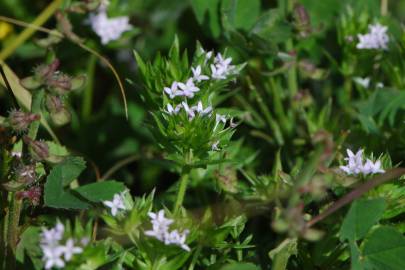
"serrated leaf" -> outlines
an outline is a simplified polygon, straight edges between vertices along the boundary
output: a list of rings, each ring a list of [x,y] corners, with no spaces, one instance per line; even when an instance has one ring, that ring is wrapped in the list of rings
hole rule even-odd
[[[44,196],[45,205],[51,207],[57,208],[61,208],[84,209],[89,207],[90,205],[86,202],[80,199],[76,196],[69,190],[64,188],[79,176],[81,172],[85,169],[85,162],[82,158],[76,157],[68,157],[62,162],[54,167],[49,174],[45,185]]]
[[[371,269],[397,270],[401,270],[405,269],[405,237],[398,231],[394,227],[382,226],[373,231],[364,243],[363,254],[362,254],[366,261],[374,268]]]
[[[123,183],[112,180],[106,181],[89,184],[74,189],[74,191],[78,193],[83,197],[88,200],[95,203],[107,200],[111,200],[113,198],[114,194],[119,193],[125,190],[125,186]]]
[[[367,233],[372,226],[382,217],[386,204],[384,199],[380,198],[374,199],[363,199],[353,202],[343,222],[340,232],[340,237],[342,241],[346,239],[352,242],[363,238]]]

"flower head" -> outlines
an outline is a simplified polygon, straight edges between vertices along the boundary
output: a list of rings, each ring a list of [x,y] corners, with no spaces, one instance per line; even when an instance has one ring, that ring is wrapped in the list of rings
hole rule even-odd
[[[177,82],[173,82],[171,86],[172,87],[164,87],[164,92],[166,92],[172,100],[175,96],[178,96],[182,94],[180,90],[179,92],[178,85],[178,83]]]
[[[75,246],[74,245],[74,240],[71,238],[69,238],[66,242],[64,246],[62,246],[62,250],[66,261],[70,261],[74,254],[78,254],[82,253],[83,249],[81,247]]]
[[[179,88],[183,91],[182,92],[181,95],[185,96],[189,98],[190,98],[194,97],[194,93],[195,93],[201,90],[196,86],[195,85],[193,81],[193,78],[189,78],[186,83],[178,83]]]
[[[150,212],[148,214],[151,219],[152,226],[152,230],[145,231],[145,235],[153,237],[157,239],[167,245],[173,244],[178,246],[182,248],[187,251],[190,251],[190,248],[185,244],[186,238],[189,232],[188,230],[184,230],[181,234],[178,230],[169,231],[169,226],[175,221],[167,218],[166,219],[165,214],[163,209],[156,213]]]
[[[201,72],[201,66],[199,65],[195,68],[191,67],[193,75],[193,80],[199,82],[205,80],[209,80],[209,77],[205,75],[202,75]]]
[[[90,19],[89,17],[90,24],[93,30],[101,39],[101,44],[106,44],[111,41],[119,39],[123,33],[131,29],[133,27],[129,23],[129,18],[125,16],[118,17],[112,18],[108,18],[105,8],[101,8],[97,13],[90,14]]]
[[[355,175],[361,174],[365,175],[372,174],[382,173],[386,172],[381,168],[381,162],[382,161],[378,160],[374,163],[369,159],[368,158],[364,164],[363,163],[363,152],[364,151],[360,150],[355,154],[349,149],[347,149],[347,151],[348,157],[344,159],[348,162],[348,164],[344,166],[340,166],[340,169],[349,175]]]
[[[126,208],[124,204],[124,200],[123,195],[122,193],[118,194],[115,194],[112,201],[103,201],[103,204],[111,209],[111,214],[112,216],[116,216],[116,215],[120,209],[122,210],[126,210]]]
[[[388,28],[387,27],[377,23],[373,25],[369,25],[369,32],[366,34],[360,34],[358,35],[359,43],[355,46],[359,49],[381,49],[385,50],[388,49],[389,35],[388,37],[387,32]]]

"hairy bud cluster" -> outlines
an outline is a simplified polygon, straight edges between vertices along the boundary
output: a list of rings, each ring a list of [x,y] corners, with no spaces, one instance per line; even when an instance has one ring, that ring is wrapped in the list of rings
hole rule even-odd
[[[10,126],[14,131],[19,132],[25,132],[28,128],[31,123],[40,119],[40,116],[36,114],[31,113],[27,113],[19,110],[15,110],[11,111],[8,118],[8,122]]]

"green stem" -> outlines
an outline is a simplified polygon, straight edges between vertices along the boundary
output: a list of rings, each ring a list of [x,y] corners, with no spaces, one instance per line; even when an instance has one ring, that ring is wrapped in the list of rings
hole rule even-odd
[[[37,29],[33,27],[28,27],[30,28],[27,28],[22,32],[7,46],[0,52],[0,60],[4,60],[10,56],[15,50],[29,38],[37,31]],[[43,10],[41,14],[40,13],[32,23],[32,25],[37,26],[37,27],[43,25],[54,13],[59,7],[62,1],[63,0],[54,0],[53,2],[49,4],[45,10]]]
[[[83,120],[88,120],[91,114],[93,97],[94,79],[95,72],[96,62],[97,59],[95,55],[91,55],[88,61],[87,68],[87,82],[85,90],[83,94],[82,105],[82,110],[81,112]]]
[[[287,76],[288,90],[289,88],[290,93],[290,97],[294,97],[298,91],[298,84],[297,79],[298,81],[297,70],[297,66],[296,62],[297,60],[295,59],[288,71]],[[294,48],[293,41],[292,39],[289,39],[286,44],[287,53],[288,52],[292,52]]]
[[[173,211],[176,212],[179,210],[183,203],[187,187],[188,183],[189,175],[189,169],[183,169],[182,174],[180,181],[180,184],[176,200],[175,205]]]
[[[37,90],[33,93],[31,107],[31,112],[36,114],[40,114],[41,112],[42,103],[45,95],[45,93],[43,89],[38,89],[40,90]],[[30,126],[29,133],[28,131],[28,135],[31,139],[35,140],[40,125],[40,121],[34,121]]]
[[[15,256],[19,235],[19,227],[20,215],[22,204],[22,200],[16,198],[16,194],[14,192],[10,195],[12,196],[8,214],[7,233],[7,242],[8,246],[7,248],[6,269],[15,269]]]
[[[381,0],[381,5],[380,7],[381,15],[384,16],[388,15],[388,0]]]

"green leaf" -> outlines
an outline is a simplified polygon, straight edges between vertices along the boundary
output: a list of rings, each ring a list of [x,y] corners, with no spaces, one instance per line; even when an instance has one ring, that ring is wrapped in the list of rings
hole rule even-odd
[[[220,26],[218,14],[218,9],[219,1],[221,0],[190,0],[190,3],[199,24],[202,25],[208,23],[209,27],[210,30],[214,37],[218,37],[220,34]]]
[[[343,222],[340,232],[340,236],[341,240],[346,239],[350,241],[355,241],[364,237],[372,226],[382,217],[384,210],[386,206],[384,199],[380,198],[374,199],[363,199],[355,201],[351,206]]]
[[[230,264],[223,266],[225,267],[220,268],[220,270],[257,270],[261,269],[257,266],[251,263],[232,263]]]
[[[95,203],[107,200],[111,200],[113,198],[114,194],[119,193],[125,190],[125,186],[123,183],[110,180],[111,181],[106,181],[94,183],[82,186],[75,189],[74,190],[74,191],[79,193],[81,196],[90,201]]]
[[[289,39],[292,35],[292,31],[291,27],[285,20],[282,14],[279,9],[271,9],[262,15],[257,21],[250,32],[251,35],[259,37],[262,39],[272,43],[277,43],[284,42]]]
[[[261,6],[260,0],[248,0],[250,1],[242,0],[224,0],[221,7],[223,19],[225,19],[230,26],[236,29],[242,29],[247,31],[254,25],[260,13],[260,4]]]
[[[269,252],[269,257],[273,260],[272,269],[275,270],[285,270],[287,266],[288,260],[292,255],[296,255],[297,253],[297,239],[295,238],[290,238],[286,239],[274,249]]]
[[[39,241],[39,235],[42,230],[38,227],[28,227],[20,236],[20,240],[18,243],[16,251],[16,260],[22,264],[27,265],[28,261],[27,254],[32,261],[35,270],[43,269],[43,264],[40,258],[42,254],[41,250],[38,249]]]
[[[364,243],[363,254],[362,254],[366,261],[368,263],[373,267],[370,269],[398,270],[402,270],[405,269],[405,237],[398,231],[394,227],[382,226],[373,231],[370,236],[366,239]]]
[[[50,207],[59,208],[63,208],[84,209],[89,207],[90,205],[77,197],[69,190],[64,188],[68,185],[79,176],[81,172],[85,169],[85,162],[82,158],[76,157],[68,157],[62,162],[55,166],[51,171],[47,178],[45,186],[44,197],[45,205]]]

